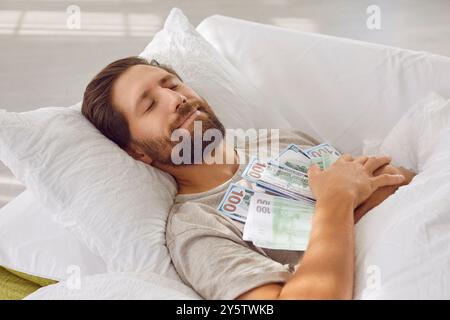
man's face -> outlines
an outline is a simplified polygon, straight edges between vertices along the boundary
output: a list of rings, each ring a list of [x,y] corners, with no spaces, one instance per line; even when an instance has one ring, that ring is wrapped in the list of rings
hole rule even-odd
[[[127,118],[132,139],[131,147],[133,156],[148,163],[155,161],[164,164],[172,164],[171,153],[173,147],[179,141],[171,141],[171,136],[174,131],[180,128],[187,129],[193,137],[193,127],[194,121],[201,121],[203,132],[209,129],[219,129],[224,135],[224,128],[206,101],[174,75],[160,68],[147,65],[137,65],[129,68],[115,81],[112,90],[112,105]]]

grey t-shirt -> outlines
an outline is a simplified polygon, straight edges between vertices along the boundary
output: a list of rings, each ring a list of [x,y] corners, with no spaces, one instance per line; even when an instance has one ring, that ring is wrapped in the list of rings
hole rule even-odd
[[[235,299],[240,295],[254,288],[271,283],[285,283],[292,275],[304,252],[298,251],[272,250],[259,248],[242,239],[244,224],[222,215],[217,209],[230,183],[234,183],[239,181],[246,164],[241,164],[238,170],[230,180],[208,191],[194,194],[178,194],[169,214],[166,229],[166,239],[168,248],[175,267],[182,280],[196,291],[205,299]],[[300,131],[288,130],[279,130],[279,148],[281,150],[291,143],[306,147],[318,144],[316,140]],[[241,140],[236,143],[236,149],[241,159],[245,158],[246,163],[256,149],[252,149],[248,141]],[[265,146],[269,151],[272,142],[278,137],[270,135],[266,138],[256,138],[258,144],[252,147]]]

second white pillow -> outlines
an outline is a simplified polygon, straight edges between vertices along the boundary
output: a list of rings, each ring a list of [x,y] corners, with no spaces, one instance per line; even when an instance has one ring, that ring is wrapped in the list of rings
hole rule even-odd
[[[23,113],[0,112],[0,158],[34,195],[57,220],[105,261],[108,271],[151,271],[176,276],[165,243],[165,222],[176,191],[174,181],[169,175],[133,159],[115,144],[104,136],[91,124],[87,121],[77,108],[45,108]]]

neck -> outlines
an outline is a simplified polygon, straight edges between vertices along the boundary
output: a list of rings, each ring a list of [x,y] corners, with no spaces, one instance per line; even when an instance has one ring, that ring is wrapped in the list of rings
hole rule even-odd
[[[238,169],[239,167],[239,158],[234,148],[223,143],[222,143],[214,150],[221,151],[224,159],[231,154],[233,155],[231,164],[223,161],[224,164],[208,163],[207,159],[204,159],[203,163],[199,164],[183,165],[177,166],[154,163],[152,165],[172,175],[176,180],[178,187],[178,194],[185,194],[205,192],[222,184],[231,179]]]

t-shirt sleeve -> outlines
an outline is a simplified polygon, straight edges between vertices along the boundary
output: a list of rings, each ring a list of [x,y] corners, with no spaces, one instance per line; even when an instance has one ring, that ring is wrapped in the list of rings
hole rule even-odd
[[[212,215],[202,215],[202,221],[193,222],[184,219],[190,212],[185,215],[181,213],[173,218],[171,222],[173,228],[169,228],[168,247],[175,267],[183,281],[194,289],[205,299],[234,299],[245,292],[262,285],[273,283],[285,283],[292,275],[288,266],[279,263],[251,249],[236,235],[229,231],[220,221],[220,217]],[[172,230],[181,230],[177,233],[173,233]]]

